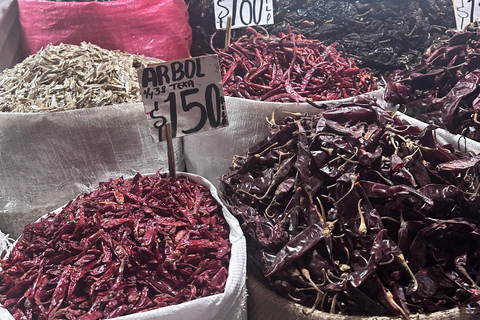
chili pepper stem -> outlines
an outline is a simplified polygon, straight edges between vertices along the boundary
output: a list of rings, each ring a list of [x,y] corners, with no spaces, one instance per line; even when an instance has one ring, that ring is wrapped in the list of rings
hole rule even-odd
[[[418,287],[418,283],[413,273],[408,264],[408,261],[406,261],[403,254],[401,253],[396,256],[397,259],[405,269],[412,279],[414,283],[413,288],[412,286],[412,291],[417,291]]]
[[[360,199],[358,202],[357,207],[359,214],[360,220],[360,224],[358,230],[358,231],[366,235],[367,229],[365,222],[364,216],[363,216],[361,207],[361,203],[363,199]]]
[[[294,297],[288,292],[287,294],[289,297],[289,298],[298,303],[301,303],[301,299]]]
[[[349,193],[354,189],[356,180],[357,179],[357,175],[352,175],[350,178],[351,182],[351,186],[348,192],[344,195],[337,201],[333,204],[336,205],[348,196]]]
[[[315,289],[316,290],[321,293],[323,294],[323,291],[321,291],[311,278],[310,274],[308,270],[309,269],[302,268],[301,271],[302,274]]]
[[[410,318],[400,306],[398,305],[394,299],[393,295],[386,287],[385,289],[385,293],[388,300],[401,314],[406,320],[409,320]]]
[[[335,294],[332,299],[330,310],[330,313],[333,314],[335,313],[335,307],[337,302],[337,298],[338,294]]]
[[[390,185],[393,185],[393,182],[382,175],[379,171],[375,170],[368,170],[365,172],[371,172],[375,173],[386,182]]]
[[[308,315],[312,314],[316,309],[319,303],[324,300],[325,295],[320,291],[318,292],[317,293],[316,298],[314,304],[308,311],[304,311],[305,314]]]
[[[478,110],[476,111],[475,112],[473,118],[473,120],[476,124],[480,124],[480,123],[477,119],[478,114]]]
[[[464,266],[457,264],[455,266],[458,271],[469,280],[472,285],[476,290],[480,290],[480,288],[474,280],[473,280],[464,267]]]

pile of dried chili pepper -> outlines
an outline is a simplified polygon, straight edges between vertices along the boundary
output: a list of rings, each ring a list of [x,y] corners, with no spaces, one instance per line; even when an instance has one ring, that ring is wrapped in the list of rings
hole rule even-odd
[[[288,34],[279,33],[279,37],[267,34],[263,35],[250,27],[246,27],[252,36],[242,36],[225,48],[218,50],[211,46],[219,58],[223,86],[225,95],[255,100],[287,102],[304,102],[308,99],[314,101],[335,100],[359,95],[377,89],[375,78],[367,72],[368,68],[358,68],[353,59],[344,51],[339,53],[336,48],[337,42],[326,46],[318,40],[308,40],[297,32],[291,30]]]
[[[400,315],[407,319],[411,314],[433,312],[466,305],[475,306],[480,299],[480,290],[477,284],[480,273],[480,157],[460,155],[449,146],[442,147],[436,141],[432,124],[423,130],[398,120],[370,100],[354,98],[354,101],[325,109],[321,115],[291,115],[279,123],[271,122],[269,138],[253,147],[246,155],[234,157],[230,172],[221,177],[222,196],[240,222],[247,239],[249,272],[281,295],[314,310],[351,315],[378,316]]]
[[[275,0],[273,1],[274,24],[265,26],[272,35],[281,32],[287,32],[287,24],[310,39],[317,39],[326,43],[340,42],[350,54],[356,58],[357,65],[363,67],[370,67],[376,75],[404,68],[406,64],[418,63],[426,49],[440,38],[445,38],[445,31],[455,27],[455,16],[451,0],[325,0]],[[199,0],[185,0],[190,14],[189,23],[192,28],[192,41],[191,54],[195,56],[212,53],[208,43],[209,38],[215,31],[215,25],[210,22],[215,20],[214,5],[211,1]],[[238,37],[246,33],[244,28],[232,29],[232,36]],[[218,45],[222,45],[220,40],[218,36]],[[222,29],[221,36],[225,35]]]
[[[230,254],[229,228],[221,213],[221,207],[205,187],[197,184],[184,177],[168,178],[158,173],[152,177],[137,175],[132,179],[118,179],[100,183],[98,189],[88,194],[82,194],[57,213],[51,213],[40,221],[26,226],[22,235],[6,260],[1,260],[0,285],[0,303],[18,320],[66,319],[91,320],[111,318],[177,304],[224,291]]]
[[[467,26],[464,30],[456,32],[449,32],[450,38],[426,52],[421,62],[412,66],[406,71],[398,70],[387,78],[388,83],[385,98],[389,102],[402,105],[400,109],[408,115],[423,121],[437,124],[453,133],[462,135],[480,141],[480,119],[478,115],[480,108],[480,31],[478,22]]]

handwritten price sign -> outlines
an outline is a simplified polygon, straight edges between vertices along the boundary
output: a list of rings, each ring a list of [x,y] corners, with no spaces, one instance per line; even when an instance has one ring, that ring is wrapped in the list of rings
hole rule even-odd
[[[475,21],[480,18],[480,0],[453,0],[457,29],[462,30],[466,25]]]
[[[273,0],[214,0],[214,6],[216,21],[216,29],[226,29],[227,19],[231,15],[231,28],[239,28],[248,26],[274,24],[273,13]]]
[[[165,125],[171,121],[172,131],[172,137],[176,137],[226,126],[228,125],[218,60],[216,54],[202,57],[171,61],[138,70],[138,75],[144,106],[147,116],[150,131],[155,141],[166,141]]]

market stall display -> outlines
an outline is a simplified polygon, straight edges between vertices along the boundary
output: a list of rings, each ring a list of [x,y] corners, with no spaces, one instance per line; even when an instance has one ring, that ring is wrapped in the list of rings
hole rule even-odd
[[[221,204],[214,188],[198,176],[182,174],[174,178],[158,173],[151,176],[136,175],[130,179],[119,178],[100,183],[93,192],[81,194],[65,206],[28,225],[6,259],[1,261],[0,282],[0,301],[3,307],[8,309],[15,319],[107,319],[129,314],[142,313],[131,319],[149,319],[174,314],[174,319],[181,319],[195,310],[196,319],[223,319],[226,312],[234,319],[243,319],[243,306],[245,279],[245,249],[243,236],[236,221]],[[199,304],[157,312],[149,310],[181,304],[198,299]]]
[[[214,31],[213,0],[18,0],[24,60],[0,73],[0,319],[11,320],[69,319],[76,320],[120,319],[125,320],[246,320],[250,320],[307,319],[337,320],[478,319],[480,312],[480,157],[479,112],[480,108],[479,23],[455,33],[452,0],[298,0],[272,0],[275,24],[231,30],[233,41],[225,46],[225,30]],[[229,126],[173,139],[173,152],[168,159],[166,142],[155,143],[148,131],[146,115],[158,130],[167,122],[159,103],[168,104],[172,127],[182,120],[174,113],[199,109],[200,122],[222,117]],[[181,80],[188,71],[175,60],[211,53],[218,55],[225,99],[218,97],[215,111],[210,89],[203,94],[201,82]],[[140,90],[137,69],[166,60],[176,76],[169,78],[168,68],[157,67],[149,76],[153,82],[187,90],[164,97],[150,89]],[[252,18],[257,1],[233,1],[250,9]],[[142,94],[152,99],[149,111],[142,105]],[[161,174],[173,162],[178,173]],[[0,29],[0,53],[20,48],[4,48]],[[201,92],[210,109],[192,93]],[[3,18],[0,4],[0,26],[12,22]]]
[[[229,120],[229,126],[216,133],[206,133],[184,137],[184,153],[187,170],[205,177],[215,184],[220,176],[227,170],[233,156],[244,153],[248,148],[265,138],[268,133],[266,118],[270,117],[278,108],[277,116],[284,112],[315,113],[319,110],[308,104],[306,100],[319,101],[323,104],[334,104],[338,101],[352,99],[356,96],[366,96],[381,98],[382,90],[377,87],[376,80],[367,69],[358,68],[354,59],[345,52],[338,52],[336,44],[326,45],[319,41],[307,39],[293,30],[290,34],[270,35],[264,30],[248,27],[250,35],[238,38],[224,49],[217,49],[212,45],[219,58],[224,88],[226,110]]]
[[[432,0],[426,1],[406,0],[402,1],[388,0],[301,0],[297,1],[285,0],[273,1],[275,25],[266,26],[269,33],[274,34],[281,32],[287,33],[289,27],[298,31],[309,39],[316,39],[326,44],[338,42],[345,47],[345,51],[356,57],[360,67],[369,67],[377,74],[404,68],[406,63],[410,64],[418,62],[426,49],[440,38],[444,37],[445,30],[455,27],[453,8],[451,0]],[[190,14],[189,22],[192,27],[193,40],[191,50],[193,55],[199,55],[212,52],[209,46],[209,36],[215,32],[213,2],[201,0],[186,0]],[[232,34],[237,38],[247,33],[245,29],[235,29]],[[217,38],[216,47],[223,43]]]
[[[370,99],[357,99],[326,109],[319,115],[292,115],[281,121],[271,122],[269,138],[250,149],[248,153],[233,159],[231,171],[221,177],[222,196],[241,223],[247,238],[250,273],[280,295],[315,310],[345,315],[409,317],[419,313],[430,313],[469,304],[474,306],[480,298],[475,280],[478,263],[479,230],[478,157],[460,154],[437,143],[431,126],[421,129],[392,116]]]

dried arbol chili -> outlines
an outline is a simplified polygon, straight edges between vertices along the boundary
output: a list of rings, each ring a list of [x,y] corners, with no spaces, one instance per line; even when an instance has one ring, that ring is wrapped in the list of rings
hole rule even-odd
[[[287,35],[282,33],[277,36],[261,34],[251,27],[246,28],[251,33],[250,37],[242,36],[224,49],[214,49],[212,41],[212,48],[218,56],[223,79],[224,93],[229,96],[238,97],[255,100],[288,102],[286,101],[304,102],[308,99],[315,101],[332,100],[350,97],[376,90],[377,86],[374,77],[368,73],[369,68],[358,68],[353,59],[344,51],[339,53],[336,48],[339,43],[333,43],[327,46],[318,40],[308,40],[297,32],[291,30]]]
[[[410,314],[434,312],[468,304],[475,307],[480,300],[480,292],[476,282],[480,269],[480,199],[478,183],[480,179],[480,157],[460,155],[450,147],[443,147],[436,142],[432,125],[422,129],[396,119],[370,100],[356,98],[351,102],[328,107],[319,115],[292,115],[277,123],[271,121],[269,138],[253,147],[245,156],[235,156],[230,172],[221,177],[222,195],[241,223],[247,238],[250,273],[280,294],[310,308],[345,315],[398,315],[408,318]]]
[[[208,189],[191,181],[187,177],[168,178],[158,173],[151,177],[138,174],[132,179],[120,178],[99,183],[99,188],[90,193],[80,195],[57,213],[51,213],[37,222],[28,224],[7,259],[1,260],[0,285],[0,303],[18,320],[68,319],[91,320],[111,318],[184,302],[222,292],[227,279],[231,245],[228,239],[229,228],[221,213],[221,207],[211,195]]]

